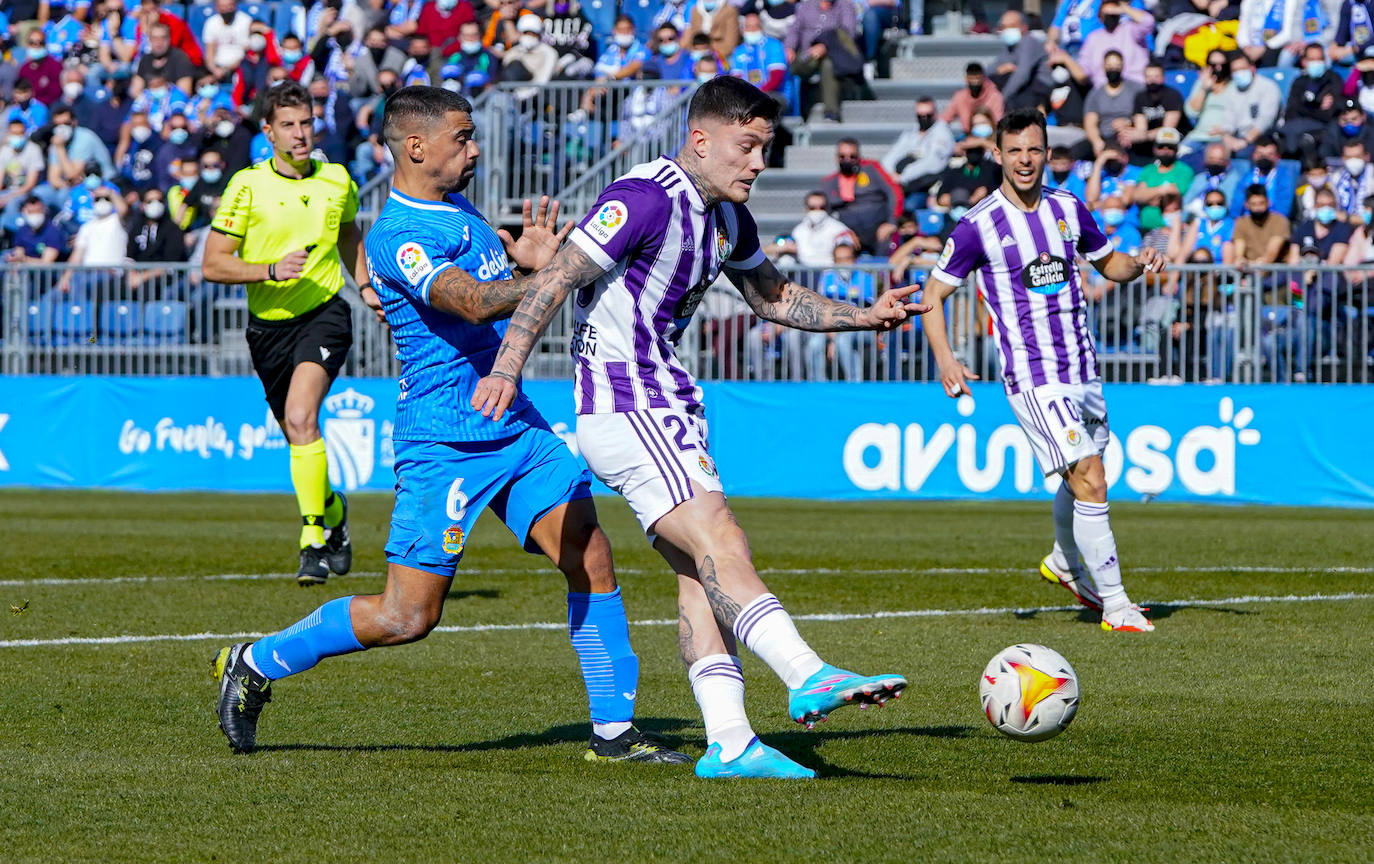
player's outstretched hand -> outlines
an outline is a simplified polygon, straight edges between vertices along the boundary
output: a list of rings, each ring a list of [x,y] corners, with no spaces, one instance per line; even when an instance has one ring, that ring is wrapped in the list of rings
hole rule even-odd
[[[516,241],[506,229],[498,230],[498,235],[507,249],[507,253],[516,266],[531,271],[537,271],[548,265],[572,227],[572,222],[567,223],[560,232],[557,228],[557,218],[560,206],[559,202],[550,200],[549,196],[542,196],[539,202],[537,214],[532,214],[533,207],[530,199],[525,199],[522,210],[523,228],[520,238]]]
[[[372,310],[379,323],[385,325],[387,324],[383,308],[379,297],[371,285],[365,285],[360,288],[360,295],[365,305]]]
[[[1136,257],[1136,261],[1140,264],[1144,273],[1155,273],[1161,271],[1166,263],[1164,258],[1156,248],[1148,246],[1143,246]]]
[[[926,304],[911,301],[909,296],[923,288],[919,285],[909,285],[903,287],[891,289],[882,293],[874,304],[866,309],[868,329],[884,332],[892,330],[901,325],[904,321],[929,311],[932,307]]]
[[[518,392],[516,381],[505,373],[495,372],[479,380],[470,404],[484,416],[499,421],[515,399]]]
[[[287,281],[294,280],[300,277],[304,270],[309,253],[303,248],[289,253],[275,264],[274,271],[276,281]]]
[[[979,380],[979,376],[971,371],[961,362],[954,360],[946,364],[941,364],[939,368],[941,382],[947,395],[952,398],[956,398],[963,394],[970,392],[965,385],[965,381]]]

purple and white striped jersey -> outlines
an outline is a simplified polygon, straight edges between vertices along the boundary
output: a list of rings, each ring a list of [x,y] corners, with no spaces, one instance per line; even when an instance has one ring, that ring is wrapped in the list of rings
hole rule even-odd
[[[675,346],[705,293],[724,267],[749,270],[765,261],[758,239],[756,224],[746,208],[726,201],[707,208],[692,182],[674,160],[664,157],[637,166],[607,187],[589,213],[571,233],[571,241],[605,270],[602,276],[577,292],[571,351],[576,360],[575,401],[578,415],[628,412],[652,408],[672,408],[696,413],[701,407],[702,390],[676,357]]]
[[[974,270],[980,273],[981,291],[999,343],[1003,380],[1008,393],[1016,393],[1049,383],[1084,383],[1099,377],[1095,347],[1088,328],[1086,300],[1074,252],[1093,262],[1110,254],[1114,249],[1082,201],[1068,191],[1044,189],[1037,210],[1028,213],[1007,198],[999,188],[963,215],[948,240],[931,276],[957,286]]]

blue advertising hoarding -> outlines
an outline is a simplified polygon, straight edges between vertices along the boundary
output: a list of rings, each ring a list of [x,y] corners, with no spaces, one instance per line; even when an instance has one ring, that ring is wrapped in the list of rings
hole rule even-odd
[[[729,495],[845,499],[1042,498],[1050,491],[998,385],[974,385],[973,396],[951,401],[932,384],[723,383],[706,386],[712,452]],[[286,443],[252,378],[17,377],[0,379],[0,485],[170,491],[174,490],[289,491]],[[1312,506],[1374,506],[1374,461],[1366,452],[1361,431],[1374,425],[1374,388],[1355,386],[1106,386],[1112,440],[1105,458],[1113,497]],[[338,488],[389,491],[392,486],[395,381],[345,378],[335,383],[321,414],[333,482]],[[525,388],[559,434],[575,449],[572,393],[568,382],[532,381]]]

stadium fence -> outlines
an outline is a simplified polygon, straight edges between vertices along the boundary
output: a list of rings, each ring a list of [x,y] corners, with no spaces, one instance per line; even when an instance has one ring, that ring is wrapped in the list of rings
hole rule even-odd
[[[1190,265],[1122,285],[1089,280],[1091,328],[1104,378],[1113,382],[1267,382],[1368,383],[1371,379],[1370,272],[1317,266],[1231,268]],[[168,263],[109,267],[5,265],[0,278],[0,367],[6,375],[251,375],[244,333],[249,318],[244,288],[205,282],[197,265]],[[687,369],[705,381],[776,380],[926,381],[938,376],[919,326],[911,323],[891,333],[812,334],[773,326],[758,319],[724,278],[712,286],[677,346]],[[958,356],[985,380],[997,380],[997,349],[973,279],[947,300],[950,340]],[[351,283],[343,292],[353,309],[355,344],[343,373],[354,377],[396,377],[400,370],[389,334],[363,305]],[[531,378],[568,378],[573,370],[572,308],[566,304],[532,355],[525,374]],[[862,265],[852,271],[787,268],[787,277],[807,286],[856,285],[853,301],[899,283],[884,265]],[[911,269],[905,278],[923,283],[927,272]]]

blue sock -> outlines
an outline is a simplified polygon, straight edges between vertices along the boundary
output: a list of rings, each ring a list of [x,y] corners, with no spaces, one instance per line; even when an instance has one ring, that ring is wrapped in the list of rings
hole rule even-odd
[[[316,665],[322,658],[365,650],[354,634],[350,611],[351,596],[345,596],[328,602],[291,627],[262,639],[250,646],[249,663],[271,681],[305,671]]]
[[[568,593],[569,631],[573,647],[579,658],[593,724],[622,723],[632,721],[639,674],[639,662],[630,645],[627,619],[619,586],[615,591],[602,594]]]

